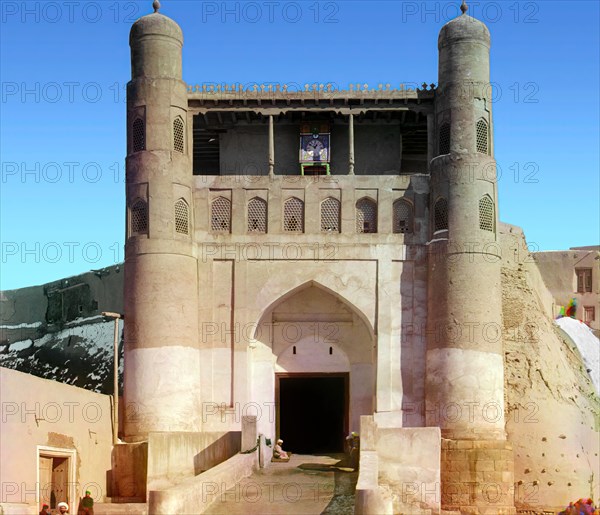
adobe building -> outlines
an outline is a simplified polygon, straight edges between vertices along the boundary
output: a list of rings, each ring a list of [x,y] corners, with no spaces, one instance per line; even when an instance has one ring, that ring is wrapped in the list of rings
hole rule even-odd
[[[124,398],[132,413],[125,420],[125,439],[130,442],[146,441],[150,432],[201,432],[239,428],[239,412],[257,415],[258,431],[271,439],[282,436],[288,447],[305,453],[319,452],[324,439],[329,450],[343,450],[344,435],[361,429],[361,417],[371,417],[378,428],[419,428],[424,436],[422,451],[441,458],[442,488],[455,464],[445,451],[481,446],[503,463],[494,477],[506,500],[494,507],[496,513],[512,513],[513,461],[505,430],[500,270],[492,108],[489,69],[490,33],[484,24],[464,13],[444,26],[439,35],[439,79],[437,87],[336,91],[315,87],[300,92],[271,87],[242,92],[237,85],[206,89],[187,85],[182,79],[182,31],[174,21],[160,13],[157,1],[154,13],[137,20],[131,31],[132,78],[127,89],[127,231],[125,261]],[[439,414],[460,405],[473,406],[472,416],[448,417]],[[464,481],[484,480],[483,471]],[[431,429],[437,444],[430,449]],[[486,502],[478,495],[472,506]]]
[[[556,251],[536,252],[533,256],[546,284],[551,292],[555,300],[555,315],[559,315],[561,307],[567,307],[574,298],[577,306],[575,316],[594,330],[596,334],[600,334],[600,246],[588,246],[586,247],[575,247],[565,251]]]
[[[100,448],[85,432],[89,424],[38,429],[38,419],[9,419],[11,434],[32,447],[18,480],[31,494],[23,500],[23,489],[0,498],[0,509],[34,513],[41,458],[68,458],[68,477],[80,478],[92,463],[103,499],[128,503],[103,507],[107,513],[171,514],[207,510],[206,485],[229,488],[269,463],[275,438],[284,438],[286,448],[297,454],[341,452],[349,432],[360,433],[360,466],[355,498],[356,513],[481,514],[545,513],[584,495],[598,497],[600,402],[574,344],[553,326],[555,299],[530,255],[521,229],[499,222],[489,64],[490,34],[484,24],[464,12],[439,31],[439,83],[419,89],[357,86],[343,92],[317,86],[298,91],[269,86],[244,89],[241,85],[195,86],[182,82],[182,29],[154,1],[154,12],[135,21],[130,34],[132,78],[127,87],[126,239],[125,264],[40,287],[0,294],[15,315],[2,319],[1,366],[36,357],[49,341],[58,355],[79,356],[83,367],[101,361],[103,366],[82,378],[64,366],[69,382],[88,388],[94,380],[98,391],[109,388],[112,333],[102,311],[124,312],[123,398],[118,429],[104,416]],[[22,384],[22,376],[5,374],[3,384]],[[9,464],[2,466],[3,479],[15,477]],[[110,431],[115,443],[107,465]],[[16,389],[8,400],[19,404]],[[69,497],[82,495],[79,485]],[[39,452],[50,446],[55,455]],[[34,433],[34,443],[22,439]]]

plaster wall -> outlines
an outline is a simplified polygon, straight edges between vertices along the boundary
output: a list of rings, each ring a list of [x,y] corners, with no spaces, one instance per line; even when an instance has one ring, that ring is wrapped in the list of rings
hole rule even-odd
[[[397,494],[396,499],[395,513],[402,512],[411,508],[424,508],[431,509],[434,514],[440,510],[441,488],[440,464],[441,454],[441,436],[439,427],[429,428],[396,428],[392,429],[378,428],[375,433],[375,448],[378,456],[379,476],[379,483]]]
[[[427,180],[418,176],[308,178],[278,176],[274,178],[196,177],[195,206],[195,238],[199,284],[203,284],[199,298],[199,333],[202,403],[208,416],[203,418],[203,431],[238,430],[240,415],[257,414],[259,431],[267,437],[274,437],[274,374],[278,371],[299,372],[350,371],[351,430],[358,430],[359,415],[376,412],[393,414],[402,423],[403,401],[409,400],[407,408],[411,415],[408,425],[424,424],[424,374],[427,277],[427,256],[423,246],[427,233]],[[290,195],[305,201],[305,231],[300,234],[281,231],[281,202]],[[354,203],[365,195],[378,202],[378,233],[356,234]],[[246,201],[256,194],[268,201],[268,230],[265,235],[246,232]],[[231,233],[216,233],[209,231],[210,203],[216,194],[232,200]],[[397,198],[409,198],[415,209],[415,233],[395,234],[392,230],[392,204]],[[341,199],[341,233],[320,232],[319,202],[330,195]]]
[[[206,471],[228,459],[240,451],[240,441],[241,437],[239,432],[221,433],[150,433],[148,441],[148,467],[147,490],[163,490]]]
[[[110,397],[57,382],[38,378],[18,371],[0,368],[0,387],[3,415],[0,454],[0,481],[3,486],[0,506],[5,503],[17,503],[37,506],[39,487],[38,468],[39,464],[38,447],[69,453],[73,453],[72,468],[73,474],[69,480],[73,483],[68,504],[81,497],[86,489],[90,490],[96,501],[102,501],[107,494],[107,473],[111,468],[112,430]]]

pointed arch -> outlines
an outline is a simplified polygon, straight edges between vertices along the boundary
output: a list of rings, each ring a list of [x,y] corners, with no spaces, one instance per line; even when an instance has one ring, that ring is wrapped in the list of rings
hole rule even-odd
[[[439,129],[438,140],[438,155],[450,154],[451,132],[451,127],[449,122],[443,122]]]
[[[377,203],[369,197],[363,197],[356,202],[356,229],[357,233],[377,233]]]
[[[414,221],[413,208],[412,204],[407,199],[398,199],[393,204],[393,233],[412,233]]]
[[[448,230],[448,204],[446,198],[440,196],[437,200],[434,206],[434,221],[433,219],[434,232],[445,230]]]
[[[183,198],[179,198],[175,203],[174,207],[175,221],[175,229],[177,233],[188,235],[189,233],[189,208],[187,202]]]
[[[219,196],[211,202],[211,231],[216,232],[229,233],[231,230],[231,203],[227,198]]]
[[[283,230],[286,232],[293,232],[304,233],[304,202],[296,197],[291,197],[284,201],[283,226]]]
[[[130,210],[130,235],[148,234],[148,206],[146,200],[137,197],[131,205]]]
[[[341,205],[338,199],[332,197],[328,197],[321,202],[320,210],[321,226],[321,232],[340,232],[340,221]]]
[[[476,126],[476,142],[477,152],[484,154],[489,154],[489,127],[487,121],[482,118],[477,121]]]
[[[179,115],[173,120],[173,146],[174,150],[183,154],[185,153],[185,126],[183,120]]]
[[[375,331],[373,326],[365,313],[350,300],[347,297],[317,281],[313,280],[308,280],[301,284],[292,288],[278,296],[276,299],[272,301],[261,311],[255,332],[256,333],[265,320],[277,307],[304,290],[314,287],[335,298],[340,301],[343,305],[358,317],[365,325],[368,331],[371,341],[375,341]]]
[[[492,232],[495,232],[495,208],[494,203],[489,195],[485,194],[479,201],[479,225],[480,229]]]
[[[254,233],[267,233],[267,202],[263,199],[259,197],[254,197],[249,200],[247,208],[247,231]]]
[[[132,152],[134,153],[139,152],[145,150],[146,146],[145,130],[145,126],[144,122],[142,118],[138,117],[133,121],[132,128]]]

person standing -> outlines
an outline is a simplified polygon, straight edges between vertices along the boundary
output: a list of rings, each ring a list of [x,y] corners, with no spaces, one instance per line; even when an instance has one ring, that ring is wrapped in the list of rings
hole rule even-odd
[[[85,491],[85,495],[80,501],[78,510],[77,515],[94,515],[94,509],[93,507],[94,501],[91,495],[90,491]]]

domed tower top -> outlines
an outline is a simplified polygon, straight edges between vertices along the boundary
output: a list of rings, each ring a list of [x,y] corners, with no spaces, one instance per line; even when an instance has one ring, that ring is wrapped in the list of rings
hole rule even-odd
[[[490,34],[488,29],[484,23],[466,14],[468,10],[465,0],[463,1],[460,7],[462,14],[444,25],[439,33],[438,44],[439,51],[444,47],[460,41],[477,41],[490,48]]]
[[[464,0],[461,6],[462,14],[444,25],[440,31],[438,42],[439,56],[439,70],[438,77],[440,93],[450,84],[465,84],[465,81],[472,82],[477,82],[485,84],[489,83],[489,61],[491,41],[489,31],[485,24],[467,14],[468,7]]]
[[[153,6],[154,12],[138,19],[133,25],[130,32],[130,41],[132,65],[132,78],[144,76],[149,77],[162,77],[181,78],[181,51],[183,44],[183,32],[177,23],[170,18],[158,12],[160,8],[159,0],[154,0]]]

